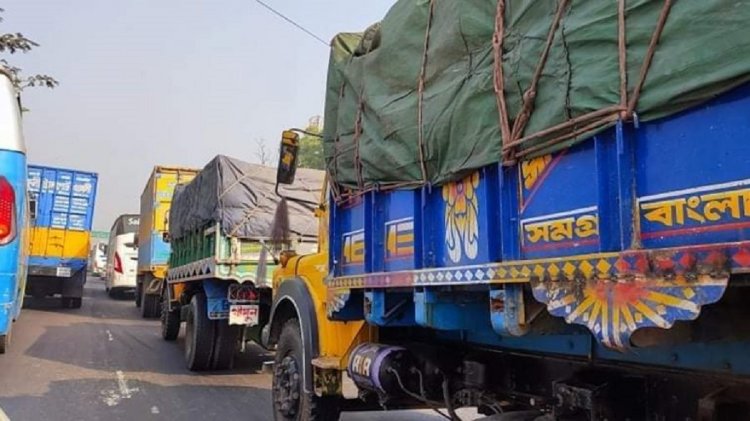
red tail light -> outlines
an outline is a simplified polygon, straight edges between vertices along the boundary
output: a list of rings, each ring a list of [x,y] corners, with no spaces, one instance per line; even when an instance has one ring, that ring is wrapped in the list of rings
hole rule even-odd
[[[122,262],[120,257],[118,253],[116,252],[115,251],[114,258],[114,271],[121,274],[123,273]]]
[[[15,192],[12,186],[5,177],[0,177],[0,245],[8,243],[14,239],[16,230],[15,223]]]

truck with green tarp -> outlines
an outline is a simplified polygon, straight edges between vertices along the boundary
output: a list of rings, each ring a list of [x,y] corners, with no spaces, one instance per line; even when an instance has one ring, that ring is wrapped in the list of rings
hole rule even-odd
[[[461,421],[461,408],[473,408],[493,421],[750,420],[750,194],[750,0],[590,0],[399,0],[381,21],[361,34],[343,34],[332,39],[323,138],[330,195],[321,201],[321,253],[290,258],[274,273],[274,301],[264,339],[275,351],[272,394],[274,420],[338,421],[341,411],[392,410],[419,407],[434,409],[451,421]],[[282,144],[278,183],[293,183],[300,142],[285,137]]]
[[[186,323],[185,354],[187,366],[190,370],[223,370],[231,367],[236,348],[250,341],[259,342],[262,327],[267,322],[272,297],[271,276],[277,258],[270,240],[279,197],[274,190],[276,170],[220,155],[213,159],[188,184],[176,186],[169,215],[169,240],[171,248],[165,286],[162,290],[161,333],[164,340],[173,341],[178,337],[182,320]],[[300,200],[288,204],[289,215],[288,226],[290,234],[283,240],[301,252],[308,253],[317,250],[317,227],[314,204],[319,198],[323,172],[314,170],[300,170],[301,185],[286,190],[283,194]]]

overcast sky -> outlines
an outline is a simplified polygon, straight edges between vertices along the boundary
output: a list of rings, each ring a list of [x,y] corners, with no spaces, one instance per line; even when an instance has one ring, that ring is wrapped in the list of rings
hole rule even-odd
[[[12,56],[11,61],[28,72],[50,73],[62,83],[55,91],[38,88],[25,91],[23,104],[32,111],[25,116],[25,133],[31,163],[89,170],[101,175],[94,228],[108,230],[117,214],[138,212],[140,195],[153,165],[202,166],[218,153],[256,162],[256,139],[265,139],[269,149],[275,149],[282,129],[293,126],[303,126],[311,116],[323,113],[328,48],[250,0],[4,0],[0,5],[5,11],[0,32],[20,32],[42,45],[30,54]],[[358,31],[381,19],[395,0],[264,0],[327,40],[337,32]]]

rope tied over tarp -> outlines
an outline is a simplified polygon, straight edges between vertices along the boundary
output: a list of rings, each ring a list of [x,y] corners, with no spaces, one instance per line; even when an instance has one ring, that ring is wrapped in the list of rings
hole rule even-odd
[[[570,0],[559,0],[542,52],[529,86],[524,92],[521,110],[517,114],[510,130],[510,119],[505,97],[506,91],[503,64],[503,46],[505,35],[505,0],[498,0],[493,46],[495,62],[494,67],[494,82],[497,99],[502,141],[503,165],[514,165],[517,160],[529,157],[559,143],[569,140],[598,129],[619,120],[632,120],[635,114],[639,98],[647,77],[672,5],[674,0],[665,0],[663,5],[644,58],[637,81],[632,92],[628,94],[627,63],[626,0],[618,0],[618,30],[617,34],[618,44],[619,85],[620,99],[619,104],[588,113],[569,119],[562,123],[529,135],[524,135],[525,129],[533,113],[537,89],[558,30],[562,30],[561,23],[570,4]],[[519,151],[518,146],[533,140],[552,137],[534,146],[527,147]]]

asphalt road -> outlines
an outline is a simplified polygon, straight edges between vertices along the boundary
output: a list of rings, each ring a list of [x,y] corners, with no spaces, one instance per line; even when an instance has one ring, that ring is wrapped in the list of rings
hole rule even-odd
[[[8,354],[0,356],[0,421],[4,412],[11,421],[42,420],[171,420],[182,419],[231,420],[271,420],[271,376],[260,371],[263,363],[273,356],[257,347],[239,357],[235,369],[229,372],[194,374],[185,369],[183,355],[183,332],[175,345],[160,338],[158,321],[142,320],[130,299],[114,300],[107,296],[99,279],[89,279],[82,308],[77,310],[60,310],[59,299],[35,300],[29,297],[20,318],[14,326],[11,348]],[[443,419],[427,411],[386,413],[345,414],[343,420],[431,421]]]

